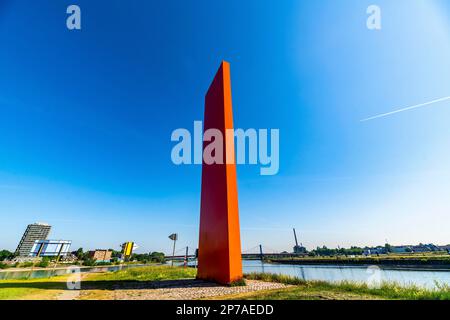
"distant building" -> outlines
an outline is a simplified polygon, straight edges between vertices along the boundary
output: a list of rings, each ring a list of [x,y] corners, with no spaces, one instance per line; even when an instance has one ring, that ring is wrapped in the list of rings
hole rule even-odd
[[[69,254],[70,247],[72,242],[69,240],[36,240],[33,246],[29,255],[32,257],[63,257]]]
[[[112,251],[108,250],[103,250],[99,249],[94,251],[89,251],[89,257],[95,261],[96,262],[110,262],[110,261],[112,257]]]
[[[50,225],[42,223],[37,223],[28,225],[23,235],[15,252],[17,256],[24,257],[28,257],[34,245],[36,240],[46,240],[49,233],[50,233],[51,227]]]
[[[409,253],[413,252],[412,247],[412,246],[405,245],[403,246],[391,246],[391,252],[394,253]]]
[[[394,253],[419,253],[428,252],[441,251],[440,247],[437,246],[433,244],[421,244],[417,245],[412,245],[392,246],[390,250]]]
[[[418,253],[423,252],[428,252],[439,251],[439,248],[433,244],[420,244],[416,246],[412,246],[413,253],[414,252]]]
[[[295,245],[293,248],[294,254],[306,254],[307,252],[306,248],[300,245],[299,247],[299,245]]]
[[[386,248],[384,247],[378,246],[380,247],[368,247],[364,248],[363,254],[365,255],[380,254],[386,254],[387,252]]]

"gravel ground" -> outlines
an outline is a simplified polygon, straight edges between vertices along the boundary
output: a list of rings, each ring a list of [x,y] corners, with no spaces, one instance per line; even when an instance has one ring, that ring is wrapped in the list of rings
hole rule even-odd
[[[280,289],[290,287],[287,285],[276,283],[251,280],[247,280],[247,286],[230,287],[218,285],[213,283],[199,280],[170,280],[172,281],[148,282],[140,283],[138,282],[123,284],[115,286],[113,290],[98,292],[90,290],[82,290],[80,299],[90,299],[125,300],[190,300],[217,297],[228,295],[244,293],[265,290]]]

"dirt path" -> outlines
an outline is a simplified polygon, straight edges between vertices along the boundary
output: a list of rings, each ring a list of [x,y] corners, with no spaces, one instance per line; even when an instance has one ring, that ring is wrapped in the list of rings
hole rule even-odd
[[[266,282],[251,280],[247,280],[247,286],[229,287],[199,280],[190,280],[181,280],[150,282],[145,282],[141,283],[137,282],[115,285],[111,290],[100,290],[93,288],[92,289],[86,288],[81,290],[79,298],[81,299],[118,300],[185,300],[204,299],[258,291],[288,288],[290,286],[278,283]]]

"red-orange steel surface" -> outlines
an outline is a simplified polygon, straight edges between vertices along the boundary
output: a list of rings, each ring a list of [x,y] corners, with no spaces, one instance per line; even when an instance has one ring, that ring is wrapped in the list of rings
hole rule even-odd
[[[206,95],[205,107],[204,130],[215,128],[222,132],[224,145],[223,150],[223,164],[213,164],[209,165],[203,162],[202,173],[202,181],[199,248],[198,257],[198,278],[217,282],[223,284],[229,284],[242,278],[242,268],[238,200],[236,169],[235,161],[226,165],[226,159],[235,159],[234,150],[234,139],[226,140],[226,129],[233,129],[232,103],[230,69],[229,63],[223,61]],[[204,142],[204,148],[211,142]]]

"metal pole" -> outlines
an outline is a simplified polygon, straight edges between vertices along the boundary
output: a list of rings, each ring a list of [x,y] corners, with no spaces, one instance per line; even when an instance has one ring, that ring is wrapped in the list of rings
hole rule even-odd
[[[264,258],[262,245],[259,245],[260,249],[260,258],[262,262]]]
[[[294,235],[296,246],[298,246],[298,242],[295,228],[293,228]]]
[[[173,268],[174,261],[175,251],[176,243],[176,239],[175,237],[173,248],[172,262],[171,265]]]
[[[188,259],[188,253],[189,247],[186,247],[185,257],[184,262],[184,267],[187,267]]]
[[[61,246],[58,253],[55,264],[54,263],[54,268],[52,269],[55,269],[57,265],[61,255],[62,251],[63,248],[65,244],[63,243],[61,243]]]

